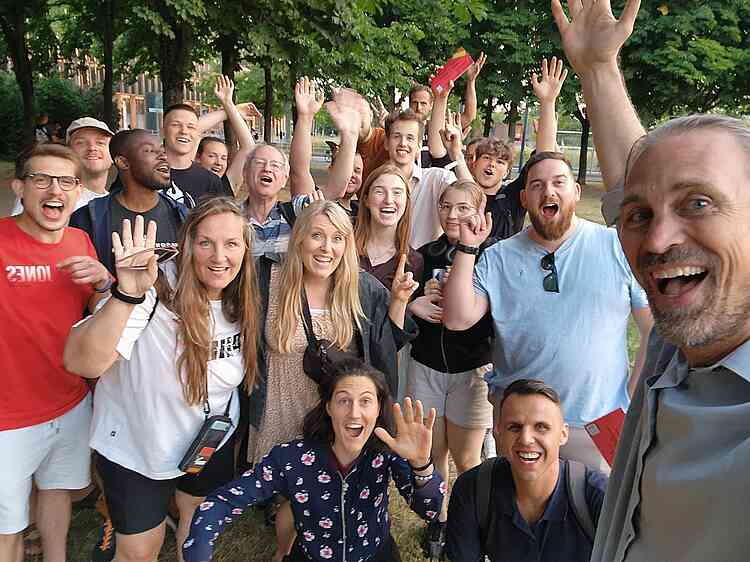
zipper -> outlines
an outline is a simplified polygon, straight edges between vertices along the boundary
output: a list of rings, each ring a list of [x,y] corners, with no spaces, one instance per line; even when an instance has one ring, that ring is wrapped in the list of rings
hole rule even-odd
[[[450,373],[448,364],[447,357],[445,350],[444,335],[445,328],[441,322],[440,339],[440,343],[442,358],[444,363],[445,369],[445,373]]]
[[[345,494],[348,490],[349,486],[346,480],[351,472],[345,477],[342,476],[340,472],[337,472],[342,481],[341,496],[341,515],[342,527],[343,549],[342,562],[346,562],[347,550],[347,534],[346,523],[345,500]]]

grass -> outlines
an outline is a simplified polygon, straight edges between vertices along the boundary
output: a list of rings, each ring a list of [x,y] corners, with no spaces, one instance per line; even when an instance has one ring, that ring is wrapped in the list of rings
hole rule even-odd
[[[253,562],[270,560],[274,551],[275,541],[273,530],[264,526],[262,514],[250,511],[233,524],[221,538],[217,546],[215,560],[219,562]],[[424,524],[409,508],[392,486],[390,511],[392,518],[392,531],[400,548],[403,562],[415,562],[425,560],[419,546],[419,537]],[[101,520],[92,508],[75,508],[69,536],[68,553],[70,562],[88,562],[91,551],[98,537],[98,526]],[[591,221],[604,223],[600,212],[600,198],[604,188],[599,184],[591,183],[582,189],[582,196],[577,208],[578,215]],[[174,535],[169,530],[159,561],[174,562],[176,558]],[[632,363],[639,341],[639,336],[631,319],[628,334],[628,346]]]

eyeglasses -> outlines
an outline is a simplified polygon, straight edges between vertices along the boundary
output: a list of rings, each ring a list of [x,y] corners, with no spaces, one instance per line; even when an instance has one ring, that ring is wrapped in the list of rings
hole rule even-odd
[[[551,252],[542,257],[540,263],[541,268],[546,271],[550,271],[550,273],[543,278],[543,285],[544,291],[559,293],[558,275],[557,270],[555,265],[554,252]]]
[[[449,215],[454,208],[458,216],[463,217],[472,214],[476,214],[476,209],[470,205],[462,204],[455,204],[455,205],[444,203],[439,203],[438,208],[439,212],[444,214]]]
[[[79,178],[72,176],[55,176],[40,172],[24,174],[24,179],[29,179],[34,186],[39,189],[48,189],[52,184],[52,180],[57,180],[59,187],[64,191],[69,191],[74,189],[78,186],[80,182]]]
[[[179,253],[178,248],[168,247],[156,247],[154,248],[145,248],[119,260],[115,264],[117,268],[138,271],[143,271],[148,269],[148,263],[142,264],[127,264],[134,258],[149,253],[156,255],[158,264],[162,264],[170,261],[176,257]]]
[[[279,171],[283,170],[284,166],[283,162],[271,160],[271,161],[264,159],[254,159],[250,162],[252,166],[258,168],[264,168],[268,164],[271,169],[275,171]]]

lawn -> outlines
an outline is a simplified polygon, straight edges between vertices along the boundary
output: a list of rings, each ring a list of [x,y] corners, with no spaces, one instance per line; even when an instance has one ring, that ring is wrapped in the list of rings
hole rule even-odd
[[[273,553],[275,540],[273,530],[264,526],[262,516],[258,513],[250,512],[238,520],[220,540],[217,547],[215,560],[219,562],[250,562],[270,560]],[[400,547],[404,562],[414,562],[425,560],[418,545],[420,528],[424,525],[408,508],[396,491],[391,489],[391,508],[393,532]],[[69,561],[74,562],[88,562],[92,548],[96,542],[100,518],[92,508],[80,508],[75,508],[69,538]],[[596,184],[590,184],[583,191],[577,210],[579,216],[598,222],[603,222],[599,208],[600,204],[601,186]],[[176,560],[174,535],[168,530],[167,539],[159,560],[172,562]],[[631,321],[628,338],[631,361],[638,344],[638,334]]]

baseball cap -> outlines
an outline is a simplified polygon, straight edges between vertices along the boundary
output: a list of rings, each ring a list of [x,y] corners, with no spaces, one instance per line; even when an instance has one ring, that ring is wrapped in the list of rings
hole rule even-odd
[[[107,125],[107,124],[92,117],[83,117],[73,121],[67,129],[66,136],[66,145],[70,142],[71,135],[76,131],[83,128],[95,128],[113,137],[114,134]]]

